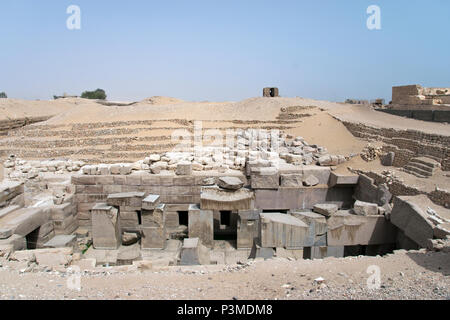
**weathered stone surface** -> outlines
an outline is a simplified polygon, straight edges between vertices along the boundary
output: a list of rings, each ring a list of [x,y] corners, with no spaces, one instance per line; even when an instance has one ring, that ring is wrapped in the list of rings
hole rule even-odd
[[[318,179],[320,185],[328,185],[330,177],[331,171],[332,170],[328,167],[323,167],[311,165],[306,165],[302,167],[303,177],[306,178],[312,175]]]
[[[163,227],[164,225],[164,212],[163,208],[165,207],[158,206],[155,210],[142,210],[141,214],[142,224],[143,226],[150,227]]]
[[[347,212],[339,211],[327,220],[328,229],[327,234],[327,242],[328,246],[341,246],[364,245],[374,245],[395,243],[397,234],[396,229],[393,225],[382,216],[377,215],[371,216],[359,216],[353,215]]]
[[[281,174],[280,177],[280,186],[283,187],[301,187],[303,184],[303,175],[301,174]]]
[[[337,204],[341,207],[350,207],[354,201],[352,198],[353,192],[353,188],[331,188],[318,186],[313,188],[289,188],[281,187],[277,190],[255,190],[255,208],[267,210],[283,210],[312,209],[315,204],[327,202]]]
[[[251,253],[250,251],[249,259],[255,259],[260,258],[265,260],[273,258],[274,254],[274,248],[268,247],[262,247],[255,243],[254,241],[252,248]]]
[[[393,152],[389,152],[383,156],[381,160],[381,164],[384,166],[393,166],[394,161],[395,157],[395,153]]]
[[[161,227],[142,227],[142,231],[141,246],[142,249],[164,249],[166,238],[166,236],[165,229]]]
[[[359,179],[359,175],[355,174],[347,173],[349,174],[339,174],[331,171],[330,175],[329,184],[328,182],[329,187],[333,187],[339,185],[357,185]]]
[[[309,187],[315,186],[319,184],[319,179],[312,175],[309,175],[305,180],[304,178],[303,185]]]
[[[308,239],[309,229],[308,225],[293,216],[279,213],[261,213],[261,236],[260,234],[261,242],[261,247],[268,248],[284,247],[287,248],[295,248],[304,247],[304,246]]]
[[[229,177],[219,177],[217,183],[219,187],[228,190],[238,190],[242,188],[244,184],[244,182],[240,179],[237,177],[231,177],[227,176]]]
[[[423,248],[426,248],[429,239],[433,238],[434,233],[433,231],[434,227],[433,223],[429,221],[427,213],[422,210],[415,202],[421,202],[426,196],[401,196],[397,197],[394,197],[394,206],[390,218],[391,222],[396,226],[403,231],[405,235]]]
[[[120,222],[119,214],[117,209],[111,206],[104,204],[97,204],[92,210],[92,227],[93,245],[95,249],[117,249],[121,243]]]
[[[141,236],[136,233],[126,232],[125,231],[122,235],[122,245],[127,246],[128,246],[132,245],[136,243],[140,240]]]
[[[49,221],[50,216],[50,212],[41,208],[21,208],[10,213],[4,217],[0,219],[0,228],[4,230],[4,233],[11,233],[16,234],[21,236],[25,236],[38,228],[42,225]]]
[[[252,169],[251,176],[251,185],[252,189],[278,189],[280,185],[279,179],[279,174],[277,169],[273,167],[263,167],[257,168]]]
[[[147,197],[142,200],[142,209],[147,210],[153,210],[159,205],[160,201],[160,196],[158,195],[148,195]]]
[[[238,210],[248,210],[253,208],[253,204],[254,194],[251,190],[243,188],[239,190],[235,191],[229,191],[221,189],[217,187],[202,187],[201,196],[200,195],[201,203],[201,210],[219,210],[217,211],[225,210],[229,211]]]
[[[256,209],[254,210],[249,210],[239,211],[239,217],[237,227],[237,248],[252,248],[255,241],[259,244],[259,223],[261,210]]]
[[[73,248],[52,248],[50,249],[44,249],[32,250],[34,254],[36,259],[36,263],[41,266],[52,267],[62,266],[66,266],[70,264],[72,260]]]
[[[354,205],[354,206],[353,210],[356,215],[364,216],[373,215],[378,215],[378,205],[373,203],[364,202],[357,200]]]
[[[329,217],[336,213],[338,211],[338,207],[336,204],[332,204],[327,203],[323,204],[318,204],[313,207],[314,212],[318,213],[326,217]]]
[[[71,247],[73,248],[76,244],[76,236],[74,235],[58,235],[53,238],[49,241],[44,244],[44,248],[56,248]]]
[[[192,175],[192,164],[189,162],[182,162],[178,164],[176,168],[176,174],[179,175]]]
[[[210,264],[210,254],[209,249],[202,245],[200,238],[188,238],[190,239],[185,239],[181,250],[181,254],[180,265],[205,265]]]
[[[322,215],[312,212],[307,211],[299,212],[293,211],[295,212],[291,212],[291,215],[299,219],[309,226],[309,233],[308,238],[305,244],[305,247],[314,246],[327,246],[326,238],[327,228],[327,223],[326,218]]]
[[[107,204],[111,206],[121,206],[136,207],[141,208],[142,206],[142,200],[146,193],[142,192],[124,192],[122,193],[112,194],[108,195],[107,200]],[[129,211],[133,211],[131,210],[126,210]]]
[[[307,259],[323,259],[329,257],[333,257],[340,258],[344,257],[344,246],[313,246],[315,247],[310,247],[304,248],[304,258]]]
[[[436,226],[433,231],[434,233],[434,237],[440,239],[444,239],[448,236],[450,236],[450,224],[448,221],[447,223],[443,223]]]
[[[203,245],[209,248],[214,248],[214,225],[213,210],[202,210],[196,205],[191,205],[189,208],[189,212],[188,233],[190,238],[199,238]]]

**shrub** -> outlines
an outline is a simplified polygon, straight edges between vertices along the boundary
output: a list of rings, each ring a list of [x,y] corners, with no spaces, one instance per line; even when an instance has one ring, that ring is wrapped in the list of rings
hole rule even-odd
[[[104,90],[100,89],[98,89],[94,91],[86,91],[82,93],[81,98],[90,99],[94,99],[105,100],[107,96]]]
[[[5,92],[0,92],[0,98],[7,98],[7,96]]]

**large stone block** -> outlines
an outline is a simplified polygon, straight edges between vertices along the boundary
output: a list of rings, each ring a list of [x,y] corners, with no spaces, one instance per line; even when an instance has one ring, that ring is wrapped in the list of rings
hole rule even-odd
[[[282,187],[278,190],[255,190],[255,207],[259,209],[268,210],[312,209],[315,204],[327,202],[338,204],[339,207],[350,207],[353,203],[352,194],[353,196],[353,188],[328,188],[324,186],[318,186],[311,188],[288,188]]]
[[[179,175],[192,175],[192,164],[189,162],[182,162],[178,164],[176,168],[176,174]]]
[[[107,200],[107,204],[111,206],[119,206],[136,207],[141,208],[142,206],[142,199],[144,198],[145,194],[144,192],[123,192],[125,193],[112,194],[108,195]],[[132,211],[130,210],[125,210],[128,211]]]
[[[235,191],[230,191],[221,189],[217,187],[202,187],[202,191],[200,196],[201,204],[201,209],[206,210],[230,211],[239,210],[248,210],[253,208],[253,204],[254,194],[251,190],[243,188],[239,190]]]
[[[358,216],[350,214],[347,212],[340,211],[327,220],[328,227],[327,236],[327,242],[328,246],[342,246],[365,245],[371,245],[395,243],[397,232],[395,226],[390,223],[384,216]]]
[[[10,213],[6,216],[0,220],[0,227],[4,232],[11,233],[8,237],[12,234],[16,234],[20,236],[25,236],[37,229],[42,225],[48,222],[50,218],[50,210],[44,210],[41,208],[21,208]]]
[[[433,233],[434,225],[428,218],[428,214],[422,210],[418,204],[420,202],[426,202],[426,196],[402,196],[400,197],[394,197],[394,206],[391,213],[390,219],[392,223],[404,232],[405,236],[411,239],[423,248],[427,248],[427,243],[429,239],[433,239],[434,231]]]
[[[116,249],[120,246],[121,242],[121,237],[120,222],[119,213],[117,209],[111,206],[104,204],[97,204],[92,210],[92,228],[93,244],[95,249]]]
[[[142,227],[142,231],[141,246],[142,249],[164,249],[166,238],[166,236],[164,228],[160,227]]]
[[[378,206],[377,204],[364,202],[357,200],[354,205],[354,206],[353,210],[356,215],[364,216],[373,215],[378,215]]]
[[[349,174],[341,174],[333,172],[330,173],[329,184],[328,182],[329,187],[333,187],[337,185],[357,185],[359,179],[359,175],[353,174],[347,173]]]
[[[304,248],[304,258],[307,259],[323,259],[329,257],[333,257],[340,258],[344,257],[344,246],[315,246],[313,247],[308,247]]]
[[[296,211],[292,212],[291,211],[291,215],[299,219],[309,226],[309,232],[308,239],[305,244],[305,247],[316,246],[326,246],[327,244],[326,240],[327,228],[327,223],[326,218],[322,215],[313,212],[305,211],[294,212]]]
[[[259,223],[261,210],[248,210],[244,211],[239,211],[239,217],[237,225],[237,249],[246,248],[252,248],[254,243],[260,243],[259,238]]]
[[[320,185],[328,185],[329,179],[330,179],[331,169],[328,167],[311,166],[313,165],[309,166],[303,166],[303,177],[306,178],[312,175],[318,179]]]
[[[323,204],[316,204],[313,208],[314,212],[315,212],[322,215],[326,217],[329,217],[336,213],[338,210],[339,209],[337,205],[335,204],[325,203],[321,203]]]
[[[260,168],[256,168],[252,169],[251,176],[251,189],[278,189],[280,185],[280,177],[277,169],[273,167],[269,167],[265,168],[264,167]]]
[[[190,239],[185,239],[181,250],[181,254],[180,265],[206,265],[210,264],[210,253],[207,247],[202,245],[200,238],[188,238]]]
[[[303,185],[303,175],[301,174],[281,174],[280,177],[280,186],[283,187],[302,187]]]
[[[300,220],[290,215],[278,213],[260,213],[261,221],[260,220],[261,228],[261,232],[260,236],[261,242],[261,247],[268,248],[284,247],[285,248],[297,248],[304,247],[308,240],[309,230],[309,226]]]
[[[159,205],[160,201],[160,196],[158,195],[148,195],[147,197],[142,200],[142,209],[145,210],[153,210]]]
[[[198,238],[202,241],[200,242],[207,247],[212,248],[214,247],[214,227],[213,210],[202,210],[196,205],[191,205],[189,209],[188,224],[188,232],[190,238]]]

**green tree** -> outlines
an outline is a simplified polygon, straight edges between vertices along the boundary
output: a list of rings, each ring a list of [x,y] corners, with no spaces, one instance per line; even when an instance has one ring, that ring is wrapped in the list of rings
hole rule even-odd
[[[104,100],[108,97],[103,89],[98,89],[94,91],[86,91],[82,93],[81,98],[90,99],[95,99]]]
[[[0,98],[7,98],[7,96],[5,92],[0,92]]]

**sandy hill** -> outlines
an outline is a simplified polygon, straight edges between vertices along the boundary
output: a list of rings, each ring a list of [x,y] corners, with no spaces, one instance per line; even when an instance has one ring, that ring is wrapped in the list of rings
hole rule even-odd
[[[4,157],[12,153],[24,158],[74,158],[94,162],[134,161],[146,157],[149,153],[168,151],[174,146],[171,136],[175,129],[185,129],[192,132],[195,120],[201,120],[204,130],[211,129],[226,130],[232,128],[251,128],[278,129],[295,136],[302,136],[309,142],[327,147],[331,153],[347,155],[351,153],[358,153],[363,149],[367,142],[353,136],[340,121],[361,122],[377,127],[392,127],[402,129],[415,128],[428,132],[450,135],[449,125],[444,124],[430,123],[393,116],[375,111],[366,107],[299,98],[252,98],[237,102],[190,102],[168,97],[152,97],[130,105],[124,106],[103,105],[91,100],[69,98],[52,101],[30,101],[7,99],[0,100],[0,117],[6,119],[47,115],[51,118],[46,121],[9,131],[8,135],[0,140],[0,153]]]

